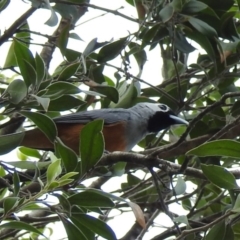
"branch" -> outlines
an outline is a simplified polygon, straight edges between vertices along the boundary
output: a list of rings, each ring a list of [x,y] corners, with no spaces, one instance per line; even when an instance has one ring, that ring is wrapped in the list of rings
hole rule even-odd
[[[126,163],[137,165],[135,164],[141,165],[148,168],[152,168],[155,167],[164,171],[169,174],[173,172],[175,173],[179,171],[181,169],[181,165],[174,163],[170,162],[166,160],[155,157],[150,156],[146,156],[138,153],[122,152],[113,152],[102,157],[98,165],[102,166],[111,165],[120,162],[128,162]],[[206,178],[202,171],[198,169],[191,167],[187,167],[184,173],[187,177],[188,176],[201,179],[206,180]],[[232,173],[235,177],[236,179],[240,179],[240,170],[238,169],[228,169],[228,171]]]
[[[34,7],[31,7],[31,8],[18,18],[12,25],[12,26],[9,27],[0,38],[0,46],[4,43],[11,37],[12,37],[20,26],[24,24],[24,22],[38,9]]]
[[[134,22],[138,23],[140,22],[136,19],[130,17],[121,13],[116,10],[113,10],[105,8],[95,5],[87,3],[78,3],[70,2],[62,0],[54,0],[56,1],[51,1],[49,2],[56,3],[60,3],[70,5],[83,6],[88,7],[99,10],[104,11],[108,13],[109,13],[122,17],[126,19]]]
[[[221,221],[226,218],[232,214],[234,214],[233,212],[229,211],[229,212],[220,217],[208,224],[204,226],[188,230],[184,230],[176,239],[177,240],[184,239],[187,235],[198,232],[202,231],[206,231],[217,223]]]

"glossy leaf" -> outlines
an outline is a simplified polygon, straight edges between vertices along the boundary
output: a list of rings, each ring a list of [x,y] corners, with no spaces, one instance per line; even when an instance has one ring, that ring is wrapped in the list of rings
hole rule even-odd
[[[201,34],[200,32],[192,31],[190,31],[186,30],[186,36],[196,42],[206,51],[208,55],[214,63],[216,60],[216,55],[214,51],[213,47],[210,41],[205,34]]]
[[[65,55],[65,53],[69,37],[69,33],[71,26],[71,21],[67,21],[64,25],[59,33],[59,36],[57,38],[57,42],[56,44],[57,46],[60,50],[63,56]],[[65,6],[66,8],[66,5]]]
[[[80,66],[80,64],[81,63],[78,62],[74,63],[66,67],[60,74],[58,78],[58,81],[65,81],[74,75],[77,71]]]
[[[42,169],[48,168],[46,167],[51,163],[47,162],[41,162],[25,161],[13,161],[9,162],[2,162],[5,163],[14,167],[21,169],[29,170],[33,170],[37,168],[41,170]]]
[[[179,175],[178,178],[176,186],[174,187],[174,191],[176,195],[180,195],[185,193],[187,187],[185,182]]]
[[[35,60],[36,68],[36,76],[37,86],[39,86],[44,79],[45,77],[46,72],[45,68],[45,64],[43,60],[39,54],[37,52],[36,54]]]
[[[159,14],[159,15],[164,23],[168,22],[173,16],[174,12],[174,9],[172,5],[171,4],[167,4],[163,9],[162,8]]]
[[[27,22],[24,23],[26,24],[21,25],[18,32],[15,35],[16,39],[20,39],[24,41],[26,47],[27,46],[28,48],[29,44],[30,38],[30,33],[28,32],[29,28],[29,26]],[[18,66],[17,61],[14,50],[15,41],[13,41],[8,51],[8,52],[7,56],[5,60],[4,67],[5,68],[11,67]],[[27,31],[19,31],[23,29]]]
[[[113,42],[101,48],[101,49],[98,54],[97,59],[100,63],[106,62],[111,60],[118,56],[123,49],[126,45],[126,42],[127,38],[121,38],[120,40]]]
[[[57,15],[50,5],[48,1],[43,2],[45,3],[46,8],[50,10],[51,12],[50,18],[45,22],[45,24],[51,27],[52,27],[56,26],[58,22],[58,18]],[[39,7],[38,5],[37,9]]]
[[[75,225],[70,221],[67,219],[62,217],[61,219],[67,233],[68,239],[70,240],[74,240],[76,239],[76,235],[79,239],[85,240],[89,240],[87,236]]]
[[[74,108],[79,107],[84,104],[84,101],[81,100],[73,96],[69,95],[64,95],[54,100],[51,100],[48,109],[50,111],[64,111],[69,110]]]
[[[4,213],[7,214],[11,213],[9,212],[14,212],[16,206],[17,206],[20,199],[19,197],[8,197],[4,199],[3,204]]]
[[[190,17],[188,20],[191,25],[198,31],[204,35],[211,37],[216,37],[217,35],[217,34],[216,30],[205,22],[201,20],[196,18]]]
[[[182,10],[184,14],[185,13],[196,13],[201,11],[207,8],[209,6],[204,3],[200,1],[189,1],[185,3]]]
[[[119,98],[119,94],[116,88],[109,86],[100,85],[95,87],[94,86],[94,90],[99,93],[103,94],[110,100],[115,103],[118,103]]]
[[[131,42],[130,44],[129,42],[130,53],[127,54],[131,55],[132,53],[135,58],[137,62],[139,68],[139,72],[138,77],[142,76],[141,75],[141,73],[145,64],[147,60],[147,55],[145,51],[141,48],[141,46],[135,43]]]
[[[61,174],[62,170],[61,165],[61,161],[59,160],[57,160],[53,162],[48,166],[47,173],[47,185],[49,185]]]
[[[46,111],[47,113],[48,109],[50,102],[50,98],[46,98],[35,96],[37,95],[32,95],[32,98],[33,96],[42,107],[43,107],[44,111]]]
[[[86,214],[80,214],[76,216],[73,218],[92,231],[105,239],[111,240],[115,240],[117,239],[114,232],[112,230],[107,224],[99,219],[96,218]]]
[[[24,81],[17,79],[13,81],[9,84],[9,85],[6,91],[10,96],[9,95],[9,100],[11,103],[16,104],[20,103],[27,95],[27,87]]]
[[[93,167],[100,159],[101,158],[104,151],[104,140],[102,132],[103,124],[103,120],[101,119],[97,119],[85,125],[81,132],[80,139],[80,148],[81,164],[81,168],[82,174],[86,173],[89,169]]]
[[[221,240],[225,240],[226,238],[225,239],[226,226],[225,221],[221,221],[219,222],[211,228],[207,235],[206,235],[205,239],[208,240],[216,239]]]
[[[25,230],[29,232],[31,232],[44,236],[38,229],[32,226],[31,225],[24,222],[18,221],[10,221],[12,222],[5,223],[0,225],[0,229],[12,229]]]
[[[0,2],[0,13],[2,11],[9,5],[10,1],[11,0],[4,0]]]
[[[89,228],[85,227],[85,226],[82,222],[77,219],[80,218],[81,218],[82,213],[78,213],[80,214],[74,214],[74,217],[73,215],[70,217],[71,221],[76,225],[74,226],[78,227],[87,239],[95,239],[95,234],[91,228]]]
[[[81,91],[79,88],[74,85],[70,83],[64,82],[56,82],[47,87],[47,93],[44,94],[44,97],[48,97],[52,99],[56,99],[60,97],[65,94],[73,94],[80,93]]]
[[[41,157],[41,155],[38,150],[33,149],[31,148],[23,147],[19,147],[18,150],[23,154],[30,157],[39,158]]]
[[[237,186],[235,178],[232,173],[231,173],[224,168],[216,165],[206,165],[202,164],[201,167],[204,174],[208,179],[210,181],[214,184],[222,188],[226,189],[230,189],[237,188]]]
[[[20,113],[34,122],[39,129],[48,137],[50,141],[54,142],[55,139],[57,135],[57,129],[55,124],[52,119],[45,115],[37,112],[35,112],[21,111]]]
[[[17,171],[14,171],[13,176],[14,191],[14,196],[18,196],[20,189],[20,179],[18,174]]]
[[[16,40],[14,40],[14,51],[17,62],[24,80],[28,88],[31,85],[35,85],[36,81],[36,80],[35,61],[31,52],[27,47],[18,41]]]
[[[128,86],[126,82],[123,82],[120,86],[118,90],[119,94],[119,100],[117,104],[112,103],[111,102],[110,107],[115,108],[127,108],[131,106],[132,106],[133,101],[135,100],[138,94],[134,81],[132,81]]]
[[[69,197],[68,200],[71,204],[75,204],[82,207],[104,207],[109,208],[114,206],[113,202],[107,197],[97,193],[97,192],[88,191],[84,191],[76,194]]]
[[[240,143],[236,141],[232,140],[228,140],[222,139],[224,140],[217,140],[205,143],[187,152],[187,155],[196,155],[200,157],[209,156],[222,156],[227,157],[240,158]]]
[[[78,162],[78,158],[75,152],[64,144],[59,137],[58,139],[57,137],[57,141],[55,143],[55,148],[57,152],[60,156],[62,160],[67,172],[74,171],[76,168]]]
[[[5,135],[0,136],[0,155],[6,154],[7,153],[11,151],[18,146],[22,141],[24,136],[24,132],[22,132],[18,133]]]

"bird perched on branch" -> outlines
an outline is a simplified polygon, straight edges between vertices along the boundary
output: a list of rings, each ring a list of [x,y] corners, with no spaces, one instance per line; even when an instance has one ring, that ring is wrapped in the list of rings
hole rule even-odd
[[[58,129],[58,135],[65,144],[76,152],[79,152],[79,135],[85,124],[96,119],[103,119],[104,121],[103,133],[105,141],[105,149],[110,152],[115,151],[129,151],[141,140],[149,133],[156,133],[173,125],[178,124],[189,124],[186,120],[176,116],[170,108],[164,104],[152,103],[138,103],[138,104],[128,109],[119,108],[113,109],[103,109],[80,112],[58,117],[53,119]],[[21,145],[32,148],[44,150],[53,150],[54,147],[52,142],[37,128],[32,130],[27,131]]]

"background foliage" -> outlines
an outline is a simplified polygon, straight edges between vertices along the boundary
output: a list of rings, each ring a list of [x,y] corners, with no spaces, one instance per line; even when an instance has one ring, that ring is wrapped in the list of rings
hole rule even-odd
[[[239,211],[240,199],[237,181],[240,177],[239,167],[240,149],[239,137],[240,133],[239,48],[239,13],[240,1],[226,0],[197,1],[193,0],[174,0],[170,1],[156,0],[126,0],[138,13],[137,20],[116,10],[101,8],[101,1],[97,7],[86,0],[45,1],[31,0],[27,4],[32,6],[18,18],[0,37],[0,44],[3,48],[6,42],[11,41],[11,46],[1,70],[0,92],[1,124],[0,153],[5,154],[17,147],[23,138],[23,132],[14,133],[25,119],[25,126],[35,124],[55,143],[55,154],[19,147],[18,158],[0,162],[0,188],[1,232],[0,239],[37,239],[41,236],[51,239],[51,232],[46,232],[49,223],[61,221],[69,239],[93,239],[97,236],[107,239],[117,239],[114,230],[107,223],[112,218],[111,213],[114,209],[123,214],[130,211],[134,213],[136,220],[127,232],[123,233],[122,239],[170,239],[239,239]],[[176,112],[182,114],[190,123],[188,127],[180,126],[165,131],[158,136],[150,135],[139,144],[144,150],[139,153],[116,153],[104,154],[104,141],[101,131],[103,122],[99,120],[87,125],[81,137],[83,144],[80,148],[81,159],[70,149],[65,146],[57,136],[57,131],[52,118],[65,111],[85,111],[89,106],[105,108],[129,107],[141,101],[148,102],[160,102],[168,105]],[[69,38],[80,39],[73,27],[90,8],[99,9],[139,24],[139,30],[114,41],[104,42],[94,39],[80,52],[71,49],[68,43]],[[149,51],[156,51],[157,47],[161,49],[163,81],[153,84],[141,78]],[[50,36],[28,27],[29,17],[40,8],[45,8],[51,10],[51,16],[46,24],[56,28],[55,32]],[[125,176],[120,188],[110,191],[101,191],[101,186],[115,176]],[[46,38],[39,53],[33,54],[29,48],[33,43],[30,37],[35,34],[40,35]],[[59,48],[64,60],[50,75],[49,68],[55,48]],[[139,73],[135,76],[130,73],[132,62],[138,63]],[[105,70],[106,65],[116,70],[115,77],[111,79]],[[0,11],[6,11],[11,0],[2,0],[0,4]],[[171,206],[175,203],[187,213],[182,215]],[[112,60],[120,57],[121,62],[119,66],[113,65]],[[10,78],[6,76],[5,70],[11,70],[14,75]],[[165,226],[165,222],[168,217],[171,221],[170,226]],[[192,55],[196,48],[201,49],[200,53]],[[150,232],[157,228],[157,233],[155,237]],[[86,185],[86,179],[94,179],[90,184]],[[142,88],[142,83],[148,84],[146,88]]]

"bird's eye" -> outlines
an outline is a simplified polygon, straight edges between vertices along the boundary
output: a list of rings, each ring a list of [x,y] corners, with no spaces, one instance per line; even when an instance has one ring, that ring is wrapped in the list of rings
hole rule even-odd
[[[168,110],[168,107],[166,105],[162,104],[158,106],[160,107],[159,108],[163,111],[164,111],[164,112]]]

